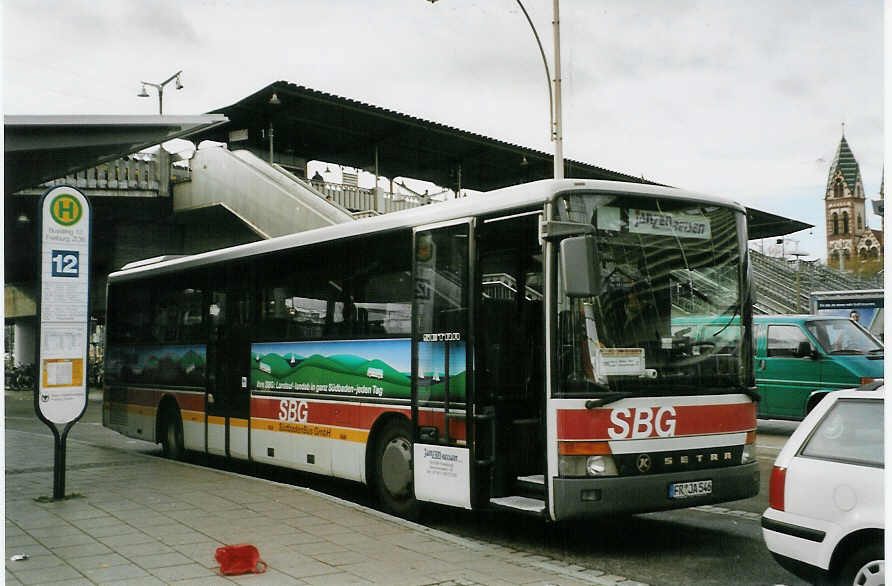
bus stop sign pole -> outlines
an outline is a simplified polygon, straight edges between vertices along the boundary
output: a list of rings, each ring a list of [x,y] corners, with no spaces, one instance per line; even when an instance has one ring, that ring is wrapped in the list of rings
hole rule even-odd
[[[41,279],[38,295],[37,311],[39,327],[36,341],[38,362],[34,393],[34,405],[37,416],[52,429],[54,439],[54,478],[53,499],[65,498],[65,457],[67,436],[71,428],[86,410],[88,370],[90,242],[92,215],[90,203],[82,192],[71,186],[63,185],[50,188],[41,199],[37,216],[39,220],[39,272]]]

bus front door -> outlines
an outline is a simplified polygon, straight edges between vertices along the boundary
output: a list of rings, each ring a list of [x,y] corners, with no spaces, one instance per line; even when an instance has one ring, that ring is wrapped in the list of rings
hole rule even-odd
[[[414,311],[412,357],[412,412],[415,431],[413,454],[414,492],[418,500],[471,508],[473,464],[468,422],[470,418],[473,395],[469,355],[471,348],[470,331],[470,286],[473,225],[470,219],[417,228],[414,234]]]

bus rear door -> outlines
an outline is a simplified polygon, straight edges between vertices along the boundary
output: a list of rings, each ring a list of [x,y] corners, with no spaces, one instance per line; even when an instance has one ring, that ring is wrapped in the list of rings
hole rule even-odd
[[[207,407],[207,449],[209,453],[245,459],[249,459],[250,393],[248,387],[250,360],[249,324],[250,316],[250,292],[240,288],[212,287],[209,309],[208,378],[206,403]]]

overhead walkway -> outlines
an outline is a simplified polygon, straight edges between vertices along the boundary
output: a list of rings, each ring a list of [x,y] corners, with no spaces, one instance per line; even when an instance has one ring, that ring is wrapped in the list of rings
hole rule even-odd
[[[882,283],[875,280],[862,279],[833,269],[817,263],[802,262],[799,270],[782,259],[767,256],[750,249],[753,268],[753,276],[757,294],[754,309],[758,314],[808,313],[811,292],[817,290],[858,290],[882,288]]]
[[[263,239],[350,221],[354,218],[347,209],[332,201],[328,201],[322,193],[278,165],[271,165],[247,151],[230,151],[224,147],[205,147],[197,150],[191,161],[191,181],[174,186],[173,211],[180,214],[221,206],[240,219]]]

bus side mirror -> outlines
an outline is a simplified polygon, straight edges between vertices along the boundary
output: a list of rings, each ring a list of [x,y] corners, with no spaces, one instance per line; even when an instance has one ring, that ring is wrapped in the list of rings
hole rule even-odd
[[[560,263],[561,275],[565,294],[570,297],[591,297],[599,295],[601,291],[601,284],[600,271],[597,252],[594,238],[590,236],[578,236],[563,239],[560,243]]]

